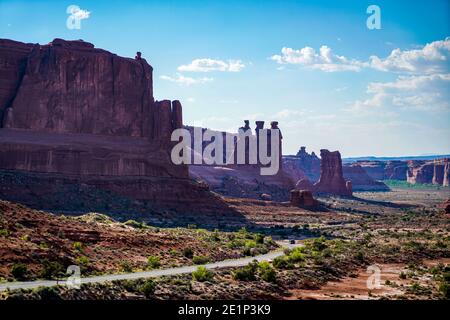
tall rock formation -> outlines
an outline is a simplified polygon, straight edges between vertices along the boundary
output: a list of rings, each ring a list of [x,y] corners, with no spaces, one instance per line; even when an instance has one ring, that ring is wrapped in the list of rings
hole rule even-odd
[[[450,186],[450,160],[447,160],[445,163],[444,169],[443,186]]]
[[[22,198],[29,206],[47,197],[47,205],[56,191],[53,186],[57,180],[62,185],[86,185],[135,199],[149,201],[155,208],[188,209],[196,210],[195,205],[208,202],[213,207],[216,200],[209,192],[190,181],[187,166],[174,165],[169,157],[173,144],[170,140],[171,130],[182,127],[182,107],[179,101],[153,101],[152,68],[138,53],[135,59],[120,57],[81,40],[73,41],[56,39],[47,45],[27,44],[9,40],[0,40],[0,115],[2,119],[0,130],[0,169],[1,173],[0,196],[18,201]],[[20,186],[18,180],[11,178],[11,171],[29,176],[26,189]],[[185,203],[193,203],[190,209]]]
[[[255,134],[251,134],[244,142],[245,163],[241,164],[237,164],[237,153],[235,152],[229,155],[230,161],[235,164],[213,165],[195,164],[189,165],[189,172],[192,178],[206,183],[213,191],[223,195],[236,197],[261,199],[266,200],[269,196],[271,200],[279,201],[287,201],[289,198],[289,192],[294,186],[295,182],[290,175],[285,172],[285,168],[280,166],[279,171],[274,175],[261,175],[261,167],[265,167],[261,163],[249,164],[249,157],[250,143],[254,143],[257,154],[261,146],[257,135],[258,131],[264,129],[264,121],[256,121]],[[223,136],[223,142],[226,134],[234,135],[236,139],[234,146],[236,152],[238,135],[236,133],[231,133],[216,131],[216,134]],[[249,121],[245,120],[245,125],[239,128],[250,134],[251,132]],[[195,127],[185,126],[191,132],[191,139],[193,139]],[[271,122],[271,129],[278,129],[278,122]],[[225,164],[227,152],[226,147],[224,144],[223,152]],[[210,142],[207,141],[202,144],[202,152]],[[267,150],[271,150],[270,139],[269,137]],[[280,152],[282,141],[280,132]],[[197,127],[203,132],[207,129]]]
[[[343,177],[342,163],[341,156],[339,151],[335,151],[331,152],[325,149],[320,150],[321,160],[321,171],[320,178],[318,182],[314,184],[314,191],[322,193],[329,193],[348,196],[352,196],[352,189],[349,190],[346,184],[346,181]]]

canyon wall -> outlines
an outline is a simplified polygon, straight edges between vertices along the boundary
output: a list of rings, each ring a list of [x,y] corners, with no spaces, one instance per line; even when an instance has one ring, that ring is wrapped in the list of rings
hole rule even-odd
[[[0,115],[2,119],[0,129],[0,196],[6,199],[21,196],[30,205],[41,202],[44,194],[49,200],[57,190],[52,189],[52,180],[66,186],[84,184],[131,198],[149,201],[157,208],[167,208],[177,210],[201,210],[220,200],[203,187],[190,180],[187,165],[173,165],[170,158],[170,152],[174,143],[170,142],[171,130],[182,127],[182,107],[179,101],[155,101],[153,95],[152,68],[139,53],[134,59],[121,57],[81,40],[71,41],[56,39],[47,45],[29,44],[3,39],[0,43]],[[26,186],[20,185],[20,179],[12,179],[10,174],[31,175]],[[194,203],[192,207],[182,204]]]
[[[421,184],[432,184],[436,185],[449,186],[449,178],[450,170],[449,165],[450,159],[446,158],[447,159],[440,159],[429,161],[408,161],[407,182],[414,184],[418,183]]]

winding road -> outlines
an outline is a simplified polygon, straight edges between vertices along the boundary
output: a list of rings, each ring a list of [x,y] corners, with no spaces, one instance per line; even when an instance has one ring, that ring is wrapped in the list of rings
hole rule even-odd
[[[198,265],[193,265],[189,266],[185,266],[172,268],[130,273],[106,275],[80,278],[81,284],[90,283],[99,283],[117,280],[129,280],[165,276],[185,274],[194,272],[198,267]],[[283,248],[292,248],[302,246],[302,243],[291,244],[279,241],[278,244],[282,246],[282,248],[262,255],[251,257],[225,260],[203,265],[208,269],[216,269],[230,267],[238,267],[246,265],[254,260],[261,261],[269,261],[284,254]],[[37,281],[0,283],[0,291],[20,289],[31,289],[41,287],[49,287],[59,285],[66,285],[66,280],[35,280]]]

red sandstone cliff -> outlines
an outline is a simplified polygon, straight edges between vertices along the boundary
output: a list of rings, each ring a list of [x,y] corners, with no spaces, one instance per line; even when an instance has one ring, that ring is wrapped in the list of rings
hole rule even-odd
[[[424,184],[432,184],[439,185],[448,186],[449,169],[449,165],[450,159],[436,159],[438,160],[426,161],[409,161],[408,166],[407,177],[407,181],[413,184],[417,183]]]
[[[156,208],[201,210],[202,206],[212,208],[219,199],[189,179],[187,166],[173,164],[169,158],[172,145],[170,136],[173,129],[182,127],[182,108],[179,101],[153,101],[152,67],[138,55],[135,59],[121,57],[83,41],[68,41],[56,39],[47,45],[27,44],[9,40],[0,40],[0,115],[2,119],[0,129],[0,181],[0,196],[6,199],[24,200],[28,205],[53,203],[50,199],[59,191],[52,186],[59,185],[61,190],[67,190],[69,185],[77,189],[80,183],[130,198],[148,201]],[[26,188],[21,185],[20,179],[11,178],[11,173],[28,174]]]

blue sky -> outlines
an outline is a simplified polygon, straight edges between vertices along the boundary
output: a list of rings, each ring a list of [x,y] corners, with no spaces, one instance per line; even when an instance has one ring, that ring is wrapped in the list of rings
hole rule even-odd
[[[337,149],[345,156],[377,155],[390,156],[438,153],[450,153],[450,38],[449,1],[317,1],[132,1],[16,1],[0,0],[0,37],[35,43],[48,43],[54,38],[81,39],[123,56],[134,57],[136,51],[140,51],[154,69],[154,93],[156,99],[180,99],[183,105],[185,123],[225,130],[236,130],[244,119],[269,121],[278,120],[284,136],[284,154],[294,154],[302,144],[312,152],[322,148]],[[89,12],[89,17],[81,21],[81,29],[68,29],[66,8],[72,3]],[[381,30],[370,30],[366,27],[367,7],[373,3],[381,8]]]

